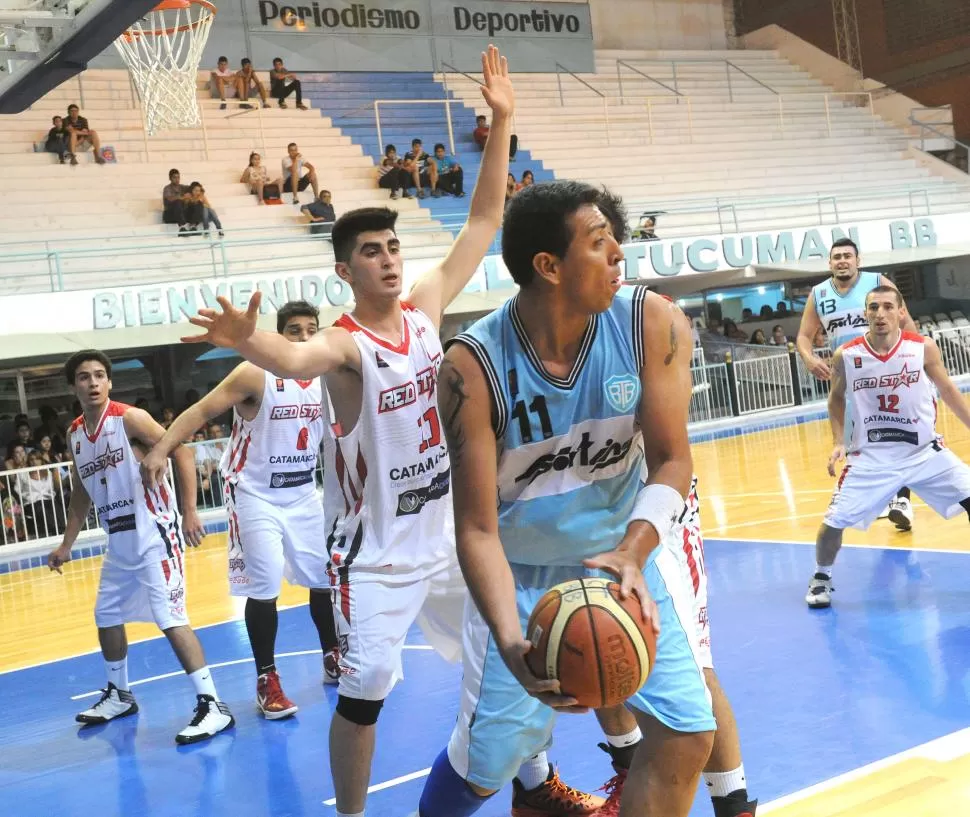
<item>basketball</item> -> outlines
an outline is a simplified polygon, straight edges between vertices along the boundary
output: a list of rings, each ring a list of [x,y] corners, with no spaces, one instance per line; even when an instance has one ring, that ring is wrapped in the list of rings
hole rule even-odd
[[[656,639],[652,627],[643,621],[640,604],[636,596],[621,600],[619,583],[599,578],[583,578],[562,583],[547,591],[536,605],[528,621],[526,636],[532,646],[525,658],[532,672],[541,679],[559,679],[562,693],[575,698],[582,707],[599,708],[621,704],[641,688],[650,673],[656,649]]]

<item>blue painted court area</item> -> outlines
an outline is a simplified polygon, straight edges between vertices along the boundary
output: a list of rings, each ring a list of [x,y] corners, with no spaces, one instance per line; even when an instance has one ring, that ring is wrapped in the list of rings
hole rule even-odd
[[[710,540],[707,549],[715,658],[722,681],[732,699],[741,728],[750,788],[763,803],[970,725],[970,562],[967,555],[846,548],[835,573],[835,606],[829,611],[808,611],[802,599],[815,558],[809,545]],[[137,716],[101,727],[79,730],[72,717],[93,699],[70,700],[104,684],[100,655],[87,655],[0,676],[0,814],[21,817],[147,815],[154,817],[269,815],[288,817],[332,814],[326,731],[337,691],[321,686],[321,658],[313,650],[315,637],[306,607],[281,611],[278,653],[305,652],[278,659],[286,691],[302,708],[293,720],[269,723],[259,718],[252,702],[255,678],[242,621],[199,630],[211,664],[245,661],[214,669],[220,694],[233,707],[237,729],[200,746],[175,748],[174,735],[191,716],[191,688],[182,674],[133,687],[142,711]],[[392,695],[382,714],[372,785],[425,770],[448,738],[456,709],[459,671],[428,650],[410,649],[405,655],[405,680]],[[563,716],[551,754],[568,783],[591,790],[611,774],[604,754],[594,746],[600,738],[593,716]],[[371,817],[406,817],[415,807],[424,779],[418,777],[372,794],[367,808]],[[129,673],[134,681],[179,670],[163,639],[132,646]],[[480,811],[483,817],[507,815],[511,796],[504,791]],[[702,791],[692,815],[710,815],[710,805]]]

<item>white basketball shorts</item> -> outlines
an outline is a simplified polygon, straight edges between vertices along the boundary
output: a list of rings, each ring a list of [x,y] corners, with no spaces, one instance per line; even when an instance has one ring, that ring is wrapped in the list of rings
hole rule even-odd
[[[350,577],[335,575],[332,589],[335,619],[340,651],[340,668],[339,695],[361,700],[383,700],[403,677],[402,654],[409,629],[417,622],[431,647],[449,661],[455,663],[461,658],[462,636],[462,619],[467,590],[456,559],[432,574],[411,580],[405,575],[383,575],[371,573],[361,578],[350,571]]]
[[[838,529],[853,528],[866,530],[901,487],[908,487],[943,517],[951,518],[965,511],[960,502],[970,497],[970,467],[940,443],[934,443],[923,452],[900,461],[890,468],[849,462],[843,469],[823,522],[829,527]]]
[[[328,588],[326,537],[322,504],[315,493],[312,498],[281,507],[240,491],[232,492],[227,485],[226,500],[229,522],[228,570],[231,595],[262,600],[274,599],[279,595],[283,577],[292,584],[310,588]]]
[[[103,561],[95,608],[95,621],[99,628],[113,627],[131,622],[153,622],[162,630],[189,624],[186,608],[186,591],[182,548],[174,547],[172,557],[150,556],[139,567],[121,567],[107,558]]]
[[[692,482],[685,508],[680,523],[665,541],[665,545],[674,551],[681,569],[682,577],[692,600],[692,614],[697,638],[701,667],[706,668],[713,668],[710,629],[708,614],[708,584],[700,519],[699,500],[696,488],[697,483],[696,476]]]

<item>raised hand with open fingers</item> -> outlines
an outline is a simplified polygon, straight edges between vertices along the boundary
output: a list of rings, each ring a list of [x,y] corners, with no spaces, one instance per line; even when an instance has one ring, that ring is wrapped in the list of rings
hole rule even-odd
[[[484,98],[494,115],[501,116],[511,116],[515,106],[515,98],[513,86],[509,75],[507,59],[501,55],[497,47],[489,45],[488,50],[482,53],[482,67],[484,78],[484,84],[481,89]]]
[[[255,332],[261,300],[261,293],[257,291],[252,296],[246,310],[241,310],[233,306],[231,302],[223,296],[217,297],[217,301],[222,308],[221,312],[215,309],[205,308],[199,310],[198,316],[190,318],[190,323],[206,330],[203,335],[182,336],[182,342],[191,343],[205,342],[222,347],[235,347],[247,339]]]

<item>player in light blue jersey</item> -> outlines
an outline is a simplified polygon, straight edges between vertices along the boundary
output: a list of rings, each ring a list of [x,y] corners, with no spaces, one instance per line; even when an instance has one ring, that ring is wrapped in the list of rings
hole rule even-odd
[[[889,278],[877,272],[864,272],[859,269],[860,257],[857,245],[850,238],[842,238],[835,241],[830,251],[829,268],[832,274],[830,278],[814,286],[803,313],[796,342],[797,350],[811,374],[820,380],[828,381],[832,378],[829,359],[818,356],[813,349],[813,340],[819,328],[824,329],[831,354],[843,345],[864,335],[868,330],[866,314],[866,296],[877,286],[896,286]],[[913,518],[909,488],[902,488],[881,517],[887,515],[900,531],[911,530]],[[904,309],[902,330],[919,334],[919,330],[908,313]]]
[[[686,423],[690,392],[690,326],[678,308],[640,287],[620,297],[623,255],[611,225],[620,222],[621,204],[607,193],[574,181],[527,187],[508,204],[503,225],[503,258],[520,290],[513,299],[450,343],[439,375],[439,407],[451,454],[458,555],[474,604],[465,609],[462,705],[449,745],[435,761],[420,802],[419,817],[467,817],[513,778],[527,760],[545,756],[557,711],[576,711],[576,701],[562,694],[557,681],[538,680],[527,668],[524,626],[537,600],[553,585],[578,576],[613,574],[626,595],[637,594],[645,617],[659,631],[655,664],[646,684],[630,699],[642,737],[627,774],[622,796],[622,812],[645,817],[686,817],[711,748],[715,723],[701,668],[687,589],[672,551],[659,543],[680,519],[693,472]],[[532,806],[523,792],[530,781],[516,780],[513,816],[553,812]],[[645,486],[640,479],[644,463],[650,478]]]

